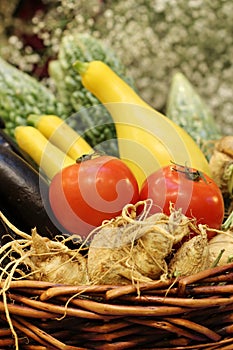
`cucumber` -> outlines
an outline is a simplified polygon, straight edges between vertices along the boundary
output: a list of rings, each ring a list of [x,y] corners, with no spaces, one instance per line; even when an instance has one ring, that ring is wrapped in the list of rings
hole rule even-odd
[[[27,162],[8,147],[0,144],[0,209],[7,219],[19,229],[30,233],[32,228],[36,227],[39,234],[47,237],[51,239],[56,235],[60,235],[67,232],[56,222],[49,205],[48,196],[48,190],[49,186],[45,179]]]

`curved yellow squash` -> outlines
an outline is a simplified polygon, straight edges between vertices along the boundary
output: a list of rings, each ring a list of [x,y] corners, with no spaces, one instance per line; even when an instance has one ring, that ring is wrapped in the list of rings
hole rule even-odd
[[[55,115],[29,115],[27,119],[27,123],[33,126],[37,129],[53,144],[60,149],[70,157],[76,160],[83,155],[93,152],[92,147],[73,129],[62,119]]]
[[[210,176],[211,174],[208,162],[201,150],[192,138],[180,127],[168,118],[154,109],[149,105],[128,85],[104,63],[101,61],[94,61],[87,63],[76,61],[73,68],[81,75],[83,85],[101,101],[109,111],[115,123],[118,141],[120,157],[124,160],[134,173],[138,181],[139,188],[147,176],[161,167],[172,163],[171,161],[194,168]]]

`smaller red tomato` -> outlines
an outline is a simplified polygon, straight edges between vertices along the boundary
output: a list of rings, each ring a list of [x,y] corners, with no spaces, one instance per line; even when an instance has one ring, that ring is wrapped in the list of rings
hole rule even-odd
[[[124,206],[129,203],[136,203],[139,198],[139,191],[136,179],[131,171],[125,163],[119,159],[111,156],[105,156],[89,157],[73,165],[67,167],[54,176],[51,182],[49,190],[49,199],[52,210],[59,223],[68,231],[72,233],[76,233],[84,237],[93,229],[101,224],[104,220],[108,220],[120,215]]]
[[[143,183],[140,193],[140,200],[151,198],[153,202],[151,213],[161,212],[162,211],[169,216],[170,212],[170,204],[172,203],[174,208],[177,210],[181,208],[183,213],[188,217],[197,219],[197,224],[207,224],[210,228],[219,229],[223,221],[224,215],[224,203],[221,191],[215,182],[211,178],[204,174],[198,172],[197,170],[173,164],[173,165],[166,166],[151,174]]]

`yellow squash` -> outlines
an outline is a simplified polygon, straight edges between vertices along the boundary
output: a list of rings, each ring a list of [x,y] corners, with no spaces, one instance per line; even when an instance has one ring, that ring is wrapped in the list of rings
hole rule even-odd
[[[171,161],[192,167],[210,176],[211,174],[207,159],[193,139],[180,127],[168,118],[154,109],[149,105],[128,85],[104,63],[101,61],[92,61],[88,63],[77,61],[74,64],[74,69],[81,75],[83,85],[101,101],[110,112],[114,121],[118,139],[119,151],[121,159],[125,161],[134,173],[140,186],[148,175],[165,165],[171,164]]]
[[[63,120],[59,117],[54,115],[30,115],[27,119],[28,123],[36,128],[53,144],[60,149],[65,153],[75,160],[85,154],[93,152],[93,150],[91,146],[73,129]]]
[[[37,129],[31,126],[19,126],[15,128],[15,135],[16,141],[20,148],[28,154],[42,170],[46,175],[48,179],[52,179],[54,175],[58,172],[63,168],[70,165],[75,164],[75,160],[70,157],[63,152],[58,148],[48,141],[46,137]]]

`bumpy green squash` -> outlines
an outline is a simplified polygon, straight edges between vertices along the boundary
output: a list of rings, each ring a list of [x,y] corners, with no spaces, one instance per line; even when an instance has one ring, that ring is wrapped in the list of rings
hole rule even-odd
[[[213,115],[208,107],[189,80],[181,72],[177,72],[172,78],[171,86],[169,91],[166,109],[166,115],[177,124],[187,131],[199,146],[205,154],[207,158],[209,157],[213,147],[214,141],[220,138],[221,136],[218,126],[214,119]]]
[[[16,126],[27,124],[26,120],[29,114],[55,114],[64,117],[65,115],[65,110],[63,105],[59,102],[57,100],[54,94],[45,86],[27,73],[23,72],[7,62],[2,58],[0,56],[0,115],[5,124],[6,130],[10,136],[14,138],[14,130]]]
[[[67,119],[68,124],[81,134],[86,141],[93,147],[112,155],[118,155],[118,146],[116,138],[116,132],[112,117],[107,110],[94,95],[87,90],[83,85],[81,81],[81,77],[77,74],[73,68],[73,63],[78,60],[88,62],[94,60],[101,60],[109,66],[124,80],[133,87],[133,81],[126,73],[126,68],[120,61],[115,53],[100,40],[87,33],[65,34],[61,41],[59,48],[58,56],[56,60],[50,62],[49,67],[49,73],[51,78],[54,82],[57,93],[57,99],[64,104],[68,115],[73,117]]]

